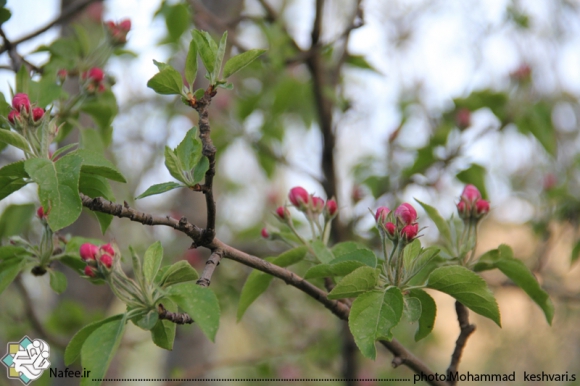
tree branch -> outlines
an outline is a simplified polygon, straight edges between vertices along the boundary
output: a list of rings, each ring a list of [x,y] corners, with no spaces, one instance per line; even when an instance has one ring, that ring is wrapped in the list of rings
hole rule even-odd
[[[469,315],[468,310],[463,304],[456,300],[455,307],[458,318],[460,329],[460,333],[458,338],[456,344],[452,357],[451,362],[447,370],[447,376],[457,371],[460,359],[464,348],[469,337],[476,329],[475,325],[469,324]],[[450,381],[451,386],[454,386],[457,382]]]
[[[167,320],[180,325],[187,324],[191,324],[195,321],[186,313],[173,312],[166,310],[161,302],[158,306],[158,314],[160,320]]]
[[[210,258],[206,261],[204,269],[201,276],[197,281],[196,284],[203,287],[207,287],[211,284],[211,280],[213,273],[215,269],[220,263],[223,253],[219,248],[211,254]]]

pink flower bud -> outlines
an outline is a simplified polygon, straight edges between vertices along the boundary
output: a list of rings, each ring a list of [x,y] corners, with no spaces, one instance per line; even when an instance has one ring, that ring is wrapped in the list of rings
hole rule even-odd
[[[109,30],[113,30],[117,28],[116,24],[112,21],[107,21],[106,24]]]
[[[30,108],[30,101],[28,95],[23,93],[19,93],[14,96],[12,103],[13,108],[17,111],[19,112],[23,109],[29,110]]]
[[[115,252],[113,248],[109,242],[108,244],[102,245],[100,248],[100,250],[106,253],[111,255],[115,255]]]
[[[470,185],[466,185],[461,195],[461,199],[466,201],[469,203],[473,203],[479,199],[481,199],[481,194],[477,188],[473,185],[469,184]]]
[[[285,219],[286,217],[286,209],[282,206],[281,206],[277,208],[276,211],[277,216],[281,219]]]
[[[394,211],[395,215],[400,222],[406,225],[413,223],[417,218],[417,213],[415,209],[411,205],[407,203],[403,203]]]
[[[325,202],[322,198],[314,196],[313,195],[311,199],[312,205],[312,211],[315,213],[319,213],[323,210],[325,206]]]
[[[387,218],[387,216],[390,212],[390,209],[387,207],[382,206],[384,207],[379,207],[376,211],[375,215],[375,219],[378,224],[381,224],[385,222]]]
[[[261,236],[266,239],[269,239],[270,237],[270,236],[266,228],[262,228],[261,232]]]
[[[118,24],[118,27],[122,30],[126,32],[129,32],[131,29],[131,20],[129,19],[123,19],[125,20],[121,20]]]
[[[465,201],[460,201],[457,205],[458,215],[459,213],[460,218],[465,218],[469,216],[469,209]]]
[[[465,108],[462,108],[457,111],[455,119],[456,121],[457,126],[462,130],[470,126],[471,122],[471,113],[469,109]]]
[[[544,176],[543,183],[543,189],[547,191],[553,189],[557,184],[558,183],[557,178],[554,174],[550,173],[549,173]]]
[[[394,223],[390,222],[389,222],[385,224],[385,228],[389,236],[395,236],[396,231],[396,227]]]
[[[17,119],[20,117],[20,113],[18,111],[14,110],[12,110],[8,115],[8,119],[10,123],[14,124],[16,119]]]
[[[490,208],[489,202],[485,200],[478,200],[475,205],[476,214],[480,216],[484,215],[488,213]]]
[[[401,236],[408,241],[411,240],[416,237],[416,236],[418,232],[418,224],[413,224],[407,225],[401,229]]]
[[[47,214],[44,210],[42,206],[40,206],[37,210],[37,214],[38,218],[42,219],[46,218]]]
[[[310,197],[308,193],[304,188],[300,187],[295,187],[290,190],[289,195],[289,199],[294,206],[299,207],[303,205],[306,205],[309,201]]]
[[[337,212],[338,209],[336,201],[331,199],[332,200],[328,200],[326,204],[326,209],[328,213],[330,216],[334,216]]]
[[[80,246],[79,253],[81,257],[84,261],[90,260],[94,260],[96,255],[99,251],[99,248],[95,245],[89,243],[85,243]]]
[[[61,82],[64,82],[66,79],[68,75],[68,71],[65,69],[61,69],[57,71],[57,76]]]
[[[86,71],[83,75],[83,79],[87,78],[96,83],[101,83],[104,79],[104,73],[102,69],[97,67],[93,67],[95,68],[91,68],[87,73]]]
[[[44,109],[40,108],[41,107],[37,107],[33,109],[32,112],[33,119],[35,122],[38,121],[43,117],[45,112]]]
[[[84,269],[84,274],[87,276],[92,278],[96,276],[96,272],[97,272],[95,268],[87,265]]]
[[[113,259],[110,255],[106,254],[105,254],[101,256],[99,262],[107,268],[109,269],[111,268],[113,263]]]
[[[362,200],[364,196],[364,193],[360,186],[357,186],[355,185],[352,190],[351,195],[352,200],[355,204]]]

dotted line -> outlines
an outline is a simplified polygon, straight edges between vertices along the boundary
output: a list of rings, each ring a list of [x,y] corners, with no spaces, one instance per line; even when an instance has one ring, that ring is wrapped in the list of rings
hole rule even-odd
[[[295,382],[329,382],[336,381],[340,382],[351,381],[380,382],[409,382],[412,380],[408,378],[357,378],[353,379],[339,378],[195,378],[191,379],[185,378],[107,378],[103,379],[92,379],[92,381],[101,382],[105,381],[110,382],[173,382],[200,382],[204,381],[213,382],[217,382],[221,381],[226,382]]]

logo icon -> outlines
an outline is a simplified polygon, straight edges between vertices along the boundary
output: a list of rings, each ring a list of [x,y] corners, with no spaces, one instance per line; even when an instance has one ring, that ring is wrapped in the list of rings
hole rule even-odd
[[[38,379],[42,374],[50,365],[49,359],[50,349],[49,345],[41,339],[31,340],[28,336],[24,336],[19,342],[9,342],[7,346],[8,347],[7,354],[3,357],[1,361],[7,368],[8,378],[13,379],[18,379],[26,385],[32,381]]]

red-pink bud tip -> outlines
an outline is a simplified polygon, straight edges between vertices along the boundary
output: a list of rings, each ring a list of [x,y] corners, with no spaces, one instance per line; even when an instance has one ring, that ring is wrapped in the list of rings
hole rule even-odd
[[[14,124],[16,119],[20,116],[20,113],[18,111],[14,110],[12,110],[8,115],[8,119],[10,123]]]
[[[89,260],[94,260],[96,255],[99,251],[99,248],[95,245],[89,243],[85,243],[80,246],[79,253],[82,259],[86,261]]]
[[[475,205],[477,215],[483,215],[488,213],[490,209],[490,206],[488,201],[484,200],[478,200]]]
[[[37,107],[33,109],[32,112],[33,119],[35,122],[38,121],[43,117],[45,112],[44,109],[40,108],[41,107]]]
[[[97,272],[95,268],[87,265],[84,269],[84,274],[87,276],[92,278],[96,276],[96,272]]]
[[[457,126],[461,129],[465,129],[471,125],[471,113],[469,109],[465,108],[460,108],[457,112],[455,117]]]
[[[396,232],[396,227],[394,223],[390,222],[389,222],[385,224],[385,228],[387,232],[390,236],[394,236]]]
[[[115,252],[113,248],[109,242],[108,244],[102,245],[100,248],[102,251],[111,255],[115,255]]]
[[[41,219],[42,219],[46,218],[47,214],[44,210],[42,206],[40,206],[37,210],[37,217]]]
[[[325,202],[322,198],[314,196],[312,196],[311,200],[312,204],[312,208],[313,212],[317,213],[321,212],[324,208],[325,206]]]
[[[403,203],[394,211],[395,215],[399,220],[402,224],[408,225],[414,222],[417,218],[417,213],[413,206],[407,203]]]
[[[95,67],[84,73],[83,76],[84,79],[88,78],[92,81],[96,83],[101,83],[104,79],[104,73],[102,69],[97,67]]]
[[[285,208],[282,206],[281,206],[277,208],[276,211],[277,216],[281,219],[285,219],[286,217]]]
[[[469,203],[473,203],[478,200],[481,199],[481,194],[479,190],[474,185],[468,184],[470,185],[466,185],[461,195],[461,198]]]
[[[385,222],[388,214],[390,213],[390,209],[387,207],[383,207],[380,207],[376,210],[375,217],[376,222],[380,224]]]
[[[401,236],[407,240],[411,240],[416,237],[416,236],[418,232],[418,224],[413,224],[407,225],[401,229]]]
[[[23,93],[19,93],[15,95],[14,96],[12,103],[13,108],[17,111],[21,111],[23,109],[29,110],[30,108],[30,101],[28,95]]]
[[[330,216],[334,216],[337,212],[338,209],[337,204],[335,200],[330,199],[330,200],[327,201],[326,206],[327,211]]]
[[[307,204],[309,201],[309,197],[310,197],[308,193],[304,188],[300,187],[295,187],[290,190],[289,195],[290,196],[288,196],[291,203],[295,206],[299,207],[299,206]]]
[[[101,256],[99,262],[107,268],[111,268],[113,263],[113,259],[110,255],[106,254],[105,254]]]
[[[129,32],[131,29],[132,24],[130,19],[123,19],[125,20],[121,20],[118,25],[119,28],[126,32]]]
[[[266,228],[262,228],[261,232],[261,236],[266,239],[269,239],[270,236]]]

